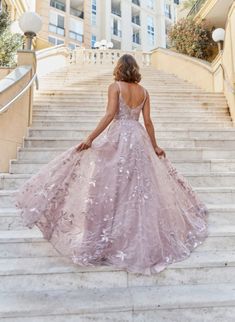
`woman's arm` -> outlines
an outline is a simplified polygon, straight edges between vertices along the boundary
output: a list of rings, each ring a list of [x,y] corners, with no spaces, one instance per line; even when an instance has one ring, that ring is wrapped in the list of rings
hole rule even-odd
[[[91,145],[93,140],[100,134],[104,131],[104,130],[110,123],[113,119],[116,113],[118,106],[118,91],[117,86],[113,83],[109,85],[108,92],[108,101],[105,115],[102,117],[97,126],[82,143],[78,144],[77,151],[81,151],[85,149],[88,149]]]
[[[153,147],[157,155],[165,157],[166,156],[165,151],[160,148],[157,144],[155,136],[155,130],[151,119],[150,112],[150,99],[148,91],[147,90],[147,95],[145,103],[142,111],[144,120],[144,124],[151,141]]]

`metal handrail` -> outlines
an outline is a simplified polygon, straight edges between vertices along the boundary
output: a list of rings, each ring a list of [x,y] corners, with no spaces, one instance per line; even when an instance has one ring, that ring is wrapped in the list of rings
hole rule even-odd
[[[222,67],[223,75],[223,79],[225,83],[226,83],[229,88],[231,93],[235,94],[235,87],[230,83],[228,75],[226,70],[223,64],[224,63],[220,63],[221,69]]]
[[[35,73],[27,85],[22,89],[20,93],[19,93],[12,99],[7,103],[0,109],[0,114],[2,114],[8,110],[13,103],[17,100],[27,91],[29,87],[31,87],[32,84],[35,80],[36,82],[36,89],[38,89],[38,81],[37,74]]]

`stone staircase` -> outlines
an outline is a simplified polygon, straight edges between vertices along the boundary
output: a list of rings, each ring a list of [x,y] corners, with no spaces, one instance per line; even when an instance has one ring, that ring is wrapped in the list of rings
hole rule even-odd
[[[76,144],[92,130],[105,110],[108,84],[112,81],[112,67],[108,66],[100,68],[92,66],[82,67],[71,65],[40,79],[40,91],[35,94],[32,127],[28,129],[28,135],[24,138],[23,147],[19,148],[17,159],[11,161],[10,173],[0,174],[0,321],[11,322],[57,322],[115,321],[158,322],[231,322],[235,320],[235,133],[224,96],[219,93],[207,93],[174,76],[155,69],[151,66],[142,67],[143,84],[148,90],[151,96],[152,116],[155,125],[157,140],[180,172],[187,178],[199,195],[209,207],[209,238],[195,250],[187,260],[173,264],[159,274],[152,276],[144,276],[128,273],[111,267],[83,268],[77,266],[56,252],[49,242],[43,240],[40,230],[23,228],[18,212],[13,207],[11,194],[27,179],[51,159],[71,146]]]

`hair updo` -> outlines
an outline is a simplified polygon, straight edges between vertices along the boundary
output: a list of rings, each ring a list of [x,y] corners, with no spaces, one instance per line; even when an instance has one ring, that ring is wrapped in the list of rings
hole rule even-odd
[[[128,54],[123,54],[118,60],[113,72],[114,77],[115,81],[124,81],[130,83],[139,83],[141,79],[141,75],[139,72],[139,67],[135,59],[132,55]]]

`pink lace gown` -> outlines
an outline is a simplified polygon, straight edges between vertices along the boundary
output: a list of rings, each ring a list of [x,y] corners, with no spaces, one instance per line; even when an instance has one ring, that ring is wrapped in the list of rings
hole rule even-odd
[[[120,92],[119,97],[119,108],[110,126],[98,137],[93,142],[91,148],[80,152],[76,152],[76,146],[71,147],[44,166],[23,185],[15,194],[15,204],[20,209],[24,225],[31,229],[35,224],[42,231],[44,238],[51,242],[55,249],[64,256],[69,257],[75,263],[83,266],[110,265],[131,272],[150,275],[162,271],[171,263],[183,260],[189,256],[192,250],[204,241],[208,235],[208,228],[207,219],[208,211],[186,180],[173,166],[168,158],[159,158],[154,151],[149,137],[145,129],[138,120],[144,103],[135,108],[130,108],[125,102]]]

